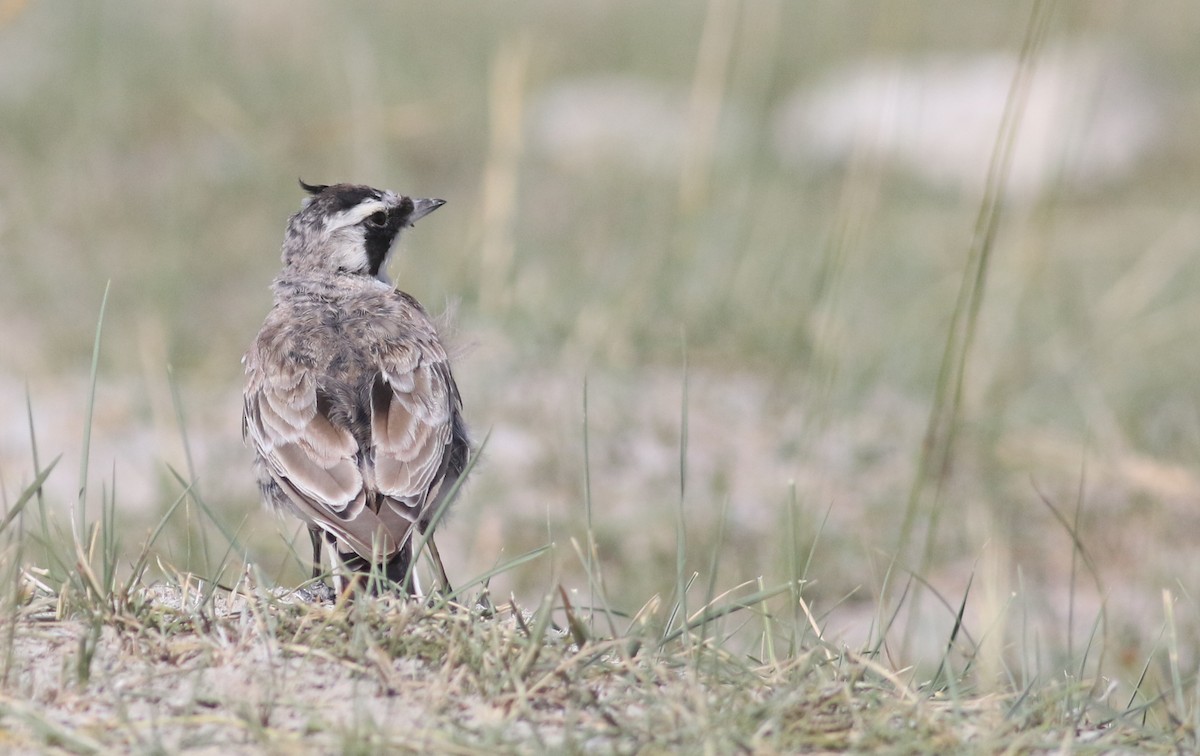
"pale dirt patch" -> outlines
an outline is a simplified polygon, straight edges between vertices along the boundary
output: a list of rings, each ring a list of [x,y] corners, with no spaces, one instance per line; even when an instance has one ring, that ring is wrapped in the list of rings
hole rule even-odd
[[[261,752],[262,748],[337,753],[346,741],[379,742],[421,751],[446,743],[448,719],[469,730],[475,723],[503,719],[490,701],[467,688],[462,675],[449,674],[442,661],[391,655],[377,650],[353,659],[346,653],[307,646],[304,640],[274,634],[270,609],[251,607],[240,597],[228,603],[218,596],[213,606],[180,608],[185,602],[177,588],[159,584],[148,591],[149,613],[187,620],[164,631],[130,617],[93,628],[81,620],[19,622],[12,635],[7,689],[0,702],[9,747],[37,749],[42,742],[59,742],[70,750],[117,749],[219,752]],[[330,606],[304,606],[306,622],[333,621],[340,633],[348,628],[330,617],[336,610]],[[80,681],[80,653],[84,647],[94,647],[86,681]],[[416,607],[397,605],[389,610],[407,626]],[[408,631],[415,637],[438,628],[417,625]],[[512,632],[512,621],[496,620],[502,632]],[[204,624],[210,632],[196,632]]]
[[[634,752],[827,752],[894,750],[994,752],[1038,736],[1045,743],[1063,743],[1056,703],[1018,705],[1016,694],[945,698],[920,694],[878,662],[818,645],[772,664],[741,659],[723,649],[684,643],[655,648],[652,637],[588,638],[579,643],[553,629],[538,640],[510,612],[484,617],[461,606],[450,611],[383,599],[363,603],[350,612],[328,604],[289,603],[278,590],[263,594],[251,588],[201,605],[186,599],[176,587],[160,584],[142,591],[135,602],[97,622],[53,619],[54,596],[37,595],[0,628],[6,642],[8,683],[0,699],[0,743],[7,752],[371,753]],[[1150,733],[1105,721],[1106,711],[1081,687],[1074,698],[1098,710],[1090,716],[1067,716],[1071,737],[1113,747],[1160,744]]]

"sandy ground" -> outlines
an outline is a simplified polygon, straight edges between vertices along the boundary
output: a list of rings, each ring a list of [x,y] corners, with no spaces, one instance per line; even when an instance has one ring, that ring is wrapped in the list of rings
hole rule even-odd
[[[22,622],[15,630],[7,665],[7,691],[0,700],[6,726],[0,729],[0,742],[7,750],[39,750],[38,741],[56,742],[67,750],[89,752],[109,748],[174,752],[225,753],[262,752],[263,745],[302,752],[330,752],[349,733],[360,733],[365,745],[374,737],[418,751],[445,747],[447,717],[466,730],[503,718],[504,701],[488,700],[442,669],[454,661],[437,662],[416,658],[395,658],[380,652],[355,662],[290,642],[267,629],[271,611],[256,612],[241,598],[229,605],[219,598],[207,633],[107,624],[96,633],[81,621]],[[149,595],[163,613],[196,614],[195,606],[174,589],[159,585]],[[90,674],[81,682],[79,673],[82,649],[91,652]],[[403,606],[393,609],[394,620],[402,624],[413,612]],[[334,611],[327,606],[311,612]]]

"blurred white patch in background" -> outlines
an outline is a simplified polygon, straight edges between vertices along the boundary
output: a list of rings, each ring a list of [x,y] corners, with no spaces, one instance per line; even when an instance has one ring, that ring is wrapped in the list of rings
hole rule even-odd
[[[864,157],[895,163],[923,181],[938,187],[974,193],[981,193],[1018,62],[1017,52],[976,55],[943,55],[858,62],[831,71],[814,84],[798,88],[775,113],[774,143],[781,160],[799,166],[847,162],[861,150]],[[1008,186],[1009,197],[1031,200],[1050,187],[1086,190],[1119,181],[1151,152],[1164,131],[1163,100],[1144,74],[1119,54],[1090,45],[1051,47],[1038,61],[1017,135]]]
[[[17,33],[17,24],[8,28],[0,24],[0,106],[18,107],[39,92],[49,82],[60,76],[65,76],[63,56],[55,51],[54,46],[43,43],[47,37],[60,38],[66,34],[62,16],[51,13],[31,13],[21,20],[21,33]],[[5,18],[4,2],[0,2],[0,22],[15,19],[16,13]]]
[[[651,175],[675,175],[680,170],[690,126],[689,92],[685,89],[634,75],[610,74],[563,80],[545,89],[532,102],[530,115],[531,145],[547,158],[566,169],[588,169],[600,166],[614,166]],[[714,150],[719,158],[735,151],[746,126],[744,119],[727,100],[723,105]]]

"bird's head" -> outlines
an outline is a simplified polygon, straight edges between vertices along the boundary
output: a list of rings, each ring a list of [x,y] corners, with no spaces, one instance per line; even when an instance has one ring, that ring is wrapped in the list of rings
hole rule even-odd
[[[402,230],[445,203],[440,199],[417,199],[398,195],[394,192],[353,184],[309,185],[301,181],[300,185],[309,194],[300,210],[290,217],[282,253],[282,264],[286,267],[368,276],[387,282],[386,265],[394,245]]]

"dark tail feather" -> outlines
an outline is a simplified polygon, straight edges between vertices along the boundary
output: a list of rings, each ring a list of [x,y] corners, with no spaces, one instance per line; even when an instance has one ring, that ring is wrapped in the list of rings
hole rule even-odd
[[[405,596],[415,596],[415,582],[413,576],[407,575],[412,559],[412,544],[410,540],[384,565],[381,572],[387,583],[381,586],[377,580],[371,580],[372,570],[371,562],[357,554],[339,554],[347,572],[358,580],[359,585],[367,587],[368,592],[374,596],[394,590],[391,584],[395,584]]]
[[[413,546],[410,538],[385,566],[384,571],[388,580],[401,586],[401,590],[409,596],[415,595],[416,581],[415,574],[407,575],[412,564],[412,552]],[[415,573],[415,564],[412,571]],[[407,584],[404,583],[407,576]]]

